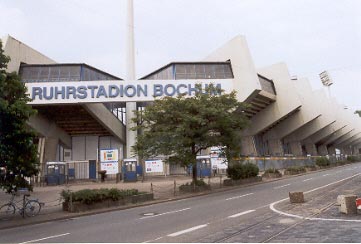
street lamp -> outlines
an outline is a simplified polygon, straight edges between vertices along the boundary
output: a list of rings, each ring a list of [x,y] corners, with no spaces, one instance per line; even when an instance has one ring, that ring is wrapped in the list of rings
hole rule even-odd
[[[330,87],[333,83],[333,81],[330,76],[328,72],[327,71],[323,71],[323,72],[319,74],[319,76],[323,85],[328,87],[328,93],[330,99],[331,95]]]

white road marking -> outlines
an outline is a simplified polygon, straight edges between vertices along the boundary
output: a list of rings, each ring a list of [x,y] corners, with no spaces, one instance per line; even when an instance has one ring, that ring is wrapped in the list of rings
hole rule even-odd
[[[226,217],[228,218],[234,218],[250,213],[257,211],[255,210],[249,210],[247,211],[246,211],[236,214]]]
[[[290,185],[292,184],[285,184],[287,185],[277,186],[279,187],[274,187],[274,189],[279,189]]]
[[[169,214],[185,211],[190,209],[192,208],[184,208],[186,209],[177,210],[163,213],[155,215],[142,217],[139,219],[144,219],[156,217],[168,214]]]
[[[20,243],[18,244],[23,244],[27,243],[38,242],[44,240],[55,238],[71,234],[69,233],[66,233],[62,234],[51,236],[38,239],[34,240],[32,240]]]
[[[187,233],[203,228],[207,226],[208,226],[208,224],[204,224],[202,225],[194,226],[194,227],[180,231],[167,235],[170,237],[174,237]]]
[[[325,174],[321,176],[327,176],[331,174]]]
[[[225,199],[226,201],[229,200],[241,198],[247,196],[254,194],[255,193],[249,193],[247,194],[246,194],[239,196],[229,198]]]
[[[311,178],[303,180],[303,182],[305,182],[313,179],[314,178]]]
[[[281,215],[292,217],[300,219],[311,220],[331,221],[346,222],[361,222],[361,220],[357,220],[339,219],[333,219],[319,218],[315,218],[305,217],[297,215],[291,214],[275,209],[275,205],[284,201],[288,200],[290,198],[285,198],[278,201],[271,203],[269,206],[271,210]],[[352,178],[357,176],[361,175],[361,173],[357,173],[359,174],[356,174],[338,181],[330,183],[320,187],[315,188],[306,192],[303,193],[305,194],[310,193],[324,188],[341,182]]]
[[[163,238],[164,237],[159,237],[153,240],[149,240],[142,243],[147,243],[159,240]]]

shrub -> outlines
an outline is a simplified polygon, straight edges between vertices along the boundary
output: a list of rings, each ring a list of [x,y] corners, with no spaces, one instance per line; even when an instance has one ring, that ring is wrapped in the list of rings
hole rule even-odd
[[[193,188],[197,188],[198,189],[194,189],[197,191],[205,189],[210,189],[210,185],[206,184],[202,179],[198,180],[195,181],[189,182],[188,182],[185,184],[180,185],[179,190],[181,191],[190,192],[188,191],[193,191]]]
[[[324,157],[319,157],[317,158],[316,159],[315,164],[320,167],[326,167],[330,165],[330,162],[328,158]]]
[[[303,166],[292,166],[285,169],[285,174],[289,174],[290,175],[304,173],[306,172],[306,168]]]
[[[280,171],[274,168],[271,168],[266,170],[265,169],[265,173],[274,174],[281,174]]]
[[[66,202],[70,201],[70,197],[71,197],[73,202],[81,202],[87,204],[91,204],[95,202],[99,202],[105,200],[111,200],[116,201],[121,199],[125,197],[126,196],[138,195],[139,193],[137,189],[133,189],[121,190],[114,188],[109,189],[105,188],[101,188],[103,189],[85,189],[74,192],[72,192],[68,190],[64,190],[61,192],[61,196],[62,196],[65,202]]]
[[[237,164],[230,166],[227,170],[227,176],[233,180],[237,180],[249,178],[258,176],[259,171],[258,167],[254,164],[250,163],[246,163],[244,164]]]
[[[305,166],[306,169],[310,171],[314,171],[318,169],[317,168],[316,165],[309,165]]]
[[[347,156],[346,160],[349,162],[354,163],[352,162],[357,162],[357,160],[358,162],[357,157],[353,156]]]

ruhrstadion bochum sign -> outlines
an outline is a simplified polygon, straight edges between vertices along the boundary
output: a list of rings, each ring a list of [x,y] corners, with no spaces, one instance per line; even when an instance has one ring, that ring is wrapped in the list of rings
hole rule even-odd
[[[142,102],[153,101],[156,97],[173,96],[177,96],[183,94],[187,96],[193,96],[197,91],[196,84],[201,84],[203,88],[212,84],[222,89],[226,93],[230,93],[233,89],[233,80],[229,79],[221,79],[219,80],[171,80],[173,81],[151,80],[123,81],[115,80],[96,81],[62,82],[48,82],[26,83],[29,95],[32,100],[29,104],[62,104],[85,103],[125,102]]]

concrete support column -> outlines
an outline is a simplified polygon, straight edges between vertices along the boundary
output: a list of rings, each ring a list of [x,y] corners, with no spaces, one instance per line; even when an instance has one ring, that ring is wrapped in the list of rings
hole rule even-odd
[[[136,117],[135,113],[134,112],[136,109],[136,102],[128,102],[126,105],[126,121],[127,125],[126,136],[126,148],[125,157],[128,158],[132,157],[133,155],[132,150],[132,146],[136,143],[137,131],[135,131],[129,130],[133,127],[136,126],[136,123],[135,123],[131,120]]]
[[[307,154],[312,155],[310,156],[315,156],[319,154],[317,151],[316,145],[312,143],[306,143],[305,145]]]
[[[290,145],[291,153],[295,156],[302,156],[302,147],[300,142],[290,142],[289,145]]]
[[[322,156],[328,155],[329,153],[326,145],[322,145],[318,147],[318,154]]]
[[[45,175],[45,168],[46,162],[56,161],[58,159],[56,158],[58,146],[59,140],[58,138],[53,138],[47,137],[45,139],[44,156],[43,165],[41,165],[42,176],[43,175]]]
[[[342,150],[343,154],[352,155],[352,149],[349,147],[346,147],[342,148]]]
[[[328,148],[328,151],[329,155],[333,155],[336,154],[336,148],[333,146],[332,146]]]
[[[270,154],[273,156],[280,156],[284,154],[281,141],[277,139],[271,139],[269,140],[268,141],[268,145]]]
[[[241,138],[241,153],[242,155],[251,156],[257,156],[258,154],[254,143],[254,139],[253,136],[245,136]]]

